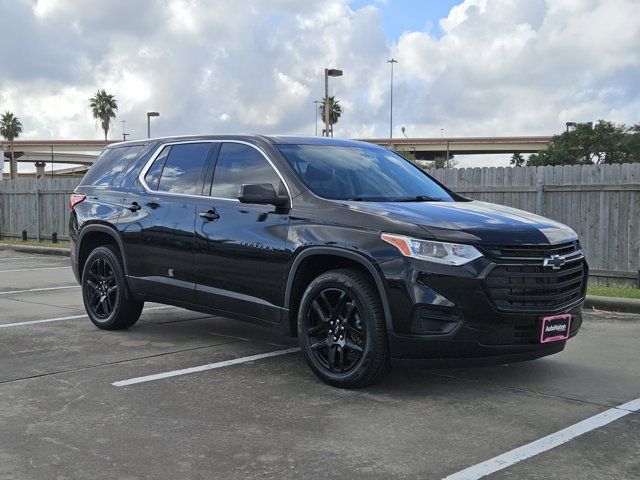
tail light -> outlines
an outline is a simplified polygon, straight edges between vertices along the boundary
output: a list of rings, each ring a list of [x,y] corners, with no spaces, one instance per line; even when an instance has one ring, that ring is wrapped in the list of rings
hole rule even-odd
[[[86,195],[74,193],[70,195],[70,207],[72,211],[76,205],[80,203],[86,199]]]

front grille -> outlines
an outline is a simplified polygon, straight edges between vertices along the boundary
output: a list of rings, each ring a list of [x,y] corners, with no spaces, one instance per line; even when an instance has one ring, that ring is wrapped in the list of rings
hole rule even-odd
[[[506,326],[494,329],[484,334],[481,338],[481,343],[488,345],[526,345],[539,343],[540,331],[540,323],[536,320],[528,319],[522,323],[511,326]]]
[[[539,327],[536,325],[529,325],[525,326],[518,326],[514,327],[513,338],[513,344],[528,344],[537,343],[539,339]]]
[[[486,277],[486,285],[490,297],[497,307],[504,310],[525,310],[552,311],[577,303],[583,296],[586,277],[585,264],[578,241],[570,244],[545,247],[491,247],[487,249],[493,254],[497,264]],[[543,266],[543,259],[552,255],[567,256],[567,262],[558,269]]]
[[[486,247],[491,255],[496,258],[505,260],[520,259],[541,259],[553,255],[562,255],[562,256],[574,254],[581,251],[581,247],[579,241],[572,242],[553,246],[496,246]]]

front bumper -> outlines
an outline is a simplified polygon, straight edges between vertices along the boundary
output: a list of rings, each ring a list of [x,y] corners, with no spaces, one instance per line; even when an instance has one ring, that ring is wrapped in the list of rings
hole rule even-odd
[[[572,315],[569,339],[576,335],[582,325],[582,306],[584,299],[584,291],[565,305],[541,307],[499,308],[487,287],[487,277],[497,264],[485,258],[462,267],[435,266],[413,259],[402,258],[393,260],[382,266],[387,283],[389,304],[393,320],[388,336],[391,357],[395,360],[428,361],[432,364],[442,363],[433,360],[445,361],[446,365],[461,364],[468,365],[506,363],[533,359],[563,351],[566,340],[549,343],[539,343],[543,317],[568,313]],[[583,283],[586,287],[587,266],[585,262]]]
[[[415,356],[405,357],[392,357],[391,361],[393,365],[408,367],[443,368],[470,367],[480,367],[500,365],[532,360],[561,352],[565,347],[566,341],[557,342],[541,345],[537,348],[524,347],[508,348],[500,347],[492,350],[485,347],[479,356],[456,356],[450,352],[445,356],[424,356],[423,353],[426,346],[423,342],[417,342],[413,344],[404,338],[391,341],[395,349],[410,353],[414,348]],[[471,354],[466,350],[465,355]],[[471,349],[475,347],[470,345]]]

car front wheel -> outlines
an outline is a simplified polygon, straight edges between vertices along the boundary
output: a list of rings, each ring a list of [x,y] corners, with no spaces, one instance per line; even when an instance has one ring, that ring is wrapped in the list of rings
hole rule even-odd
[[[346,269],[330,271],[322,274],[312,281],[303,295],[298,313],[298,325],[300,346],[311,369],[320,379],[331,385],[344,388],[353,388],[362,387],[378,382],[388,371],[390,362],[383,309],[377,290],[368,277],[357,270]]]

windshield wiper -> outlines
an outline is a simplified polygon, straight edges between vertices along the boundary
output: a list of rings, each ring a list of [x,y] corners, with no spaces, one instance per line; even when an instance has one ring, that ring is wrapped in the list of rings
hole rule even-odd
[[[398,198],[390,200],[390,201],[397,202],[423,202],[430,201],[435,202],[442,201],[442,199],[428,196],[424,195],[418,195],[414,197]]]

